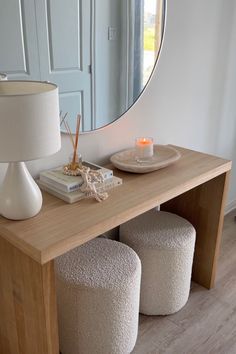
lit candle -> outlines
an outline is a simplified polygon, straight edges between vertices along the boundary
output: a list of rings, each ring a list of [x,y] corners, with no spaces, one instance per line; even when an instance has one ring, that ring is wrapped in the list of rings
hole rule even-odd
[[[153,138],[147,137],[149,138],[142,137],[140,137],[135,139],[135,154],[137,159],[142,159],[149,158],[153,156]]]

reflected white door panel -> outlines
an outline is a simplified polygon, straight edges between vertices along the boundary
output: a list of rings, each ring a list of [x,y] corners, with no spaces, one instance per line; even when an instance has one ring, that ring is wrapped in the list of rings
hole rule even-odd
[[[34,1],[30,0],[8,0],[0,3],[0,72],[4,72],[7,73],[8,79],[29,80],[40,80],[39,59],[37,40],[37,34],[35,24],[36,21],[34,7]]]
[[[36,11],[37,27],[41,78],[55,83],[59,86],[60,100],[60,109],[64,112],[68,112],[71,128],[74,132],[77,113],[82,113],[82,130],[91,130],[92,126],[91,113],[91,74],[90,70],[91,60],[90,47],[91,37],[90,14],[90,1],[86,0],[39,0],[35,1]]]

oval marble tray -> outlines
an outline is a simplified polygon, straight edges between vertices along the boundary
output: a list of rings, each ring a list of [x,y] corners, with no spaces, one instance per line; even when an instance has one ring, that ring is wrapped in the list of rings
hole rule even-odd
[[[165,167],[177,161],[181,156],[180,152],[170,146],[166,145],[154,145],[154,153],[153,157],[146,161],[137,161],[135,158],[135,149],[130,149],[119,152],[111,156],[110,160],[115,167],[121,170],[129,172],[138,173],[146,173],[154,171]]]

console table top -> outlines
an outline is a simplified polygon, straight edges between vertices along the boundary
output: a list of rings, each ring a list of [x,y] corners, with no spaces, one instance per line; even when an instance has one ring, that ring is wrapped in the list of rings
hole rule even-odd
[[[183,156],[174,164],[160,170],[145,174],[135,174],[124,172],[114,169],[114,175],[123,178],[123,184],[110,191],[108,199],[100,203],[92,199],[85,199],[73,204],[68,204],[47,193],[43,193],[44,202],[41,212],[36,216],[30,219],[21,221],[13,221],[0,217],[0,235],[16,247],[39,263],[44,264],[58,256],[135,217],[181,194],[226,172],[231,169],[231,161],[214,156],[174,146]]]

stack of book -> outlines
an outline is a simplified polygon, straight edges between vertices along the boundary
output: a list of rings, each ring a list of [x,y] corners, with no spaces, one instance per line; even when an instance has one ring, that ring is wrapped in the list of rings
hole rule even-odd
[[[82,176],[69,176],[64,174],[61,166],[60,167],[42,172],[41,171],[39,179],[37,182],[40,188],[53,195],[69,203],[73,203],[85,198],[84,193],[79,189],[83,183]],[[83,164],[84,165],[91,168],[91,170],[96,170],[102,173],[104,179],[104,183],[96,183],[96,189],[100,192],[108,191],[113,188],[122,184],[122,179],[113,175],[113,171],[109,169],[100,166],[84,161]]]

